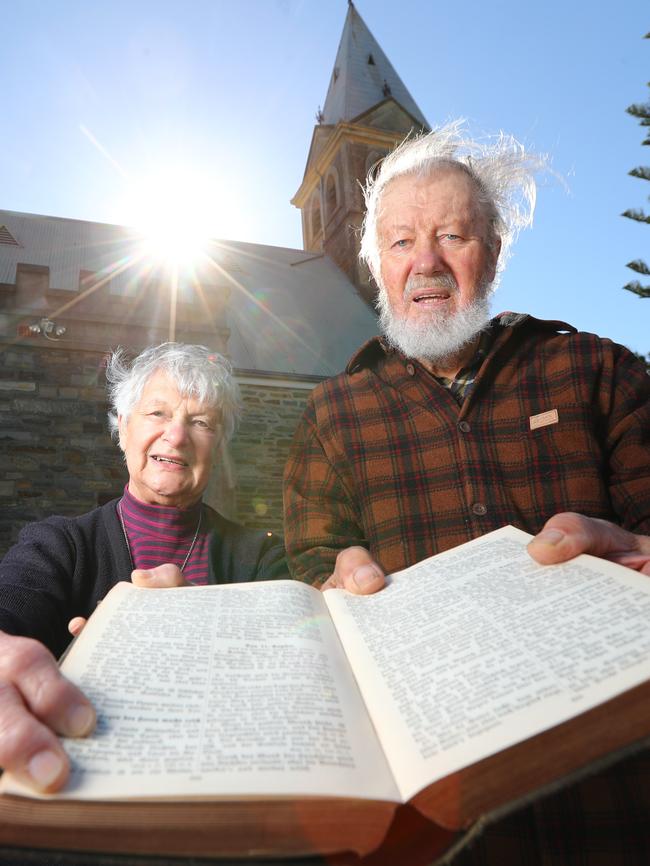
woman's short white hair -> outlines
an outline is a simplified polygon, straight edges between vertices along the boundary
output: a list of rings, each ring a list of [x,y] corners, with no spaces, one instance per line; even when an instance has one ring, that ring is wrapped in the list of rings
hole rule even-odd
[[[156,371],[163,371],[175,384],[182,396],[191,396],[208,407],[219,410],[225,438],[230,439],[234,432],[241,410],[239,390],[233,377],[231,364],[222,356],[204,346],[169,342],[149,347],[129,362],[125,350],[120,347],[111,353],[106,369],[110,408],[108,415],[110,432],[114,438],[118,439],[118,416],[128,419],[141,396],[146,383]]]
[[[532,225],[536,196],[535,172],[546,166],[546,157],[526,153],[523,146],[514,137],[502,134],[480,142],[467,138],[464,133],[465,120],[459,119],[423,135],[405,140],[382,161],[376,174],[369,176],[364,190],[366,213],[362,230],[360,257],[365,262],[379,285],[381,278],[378,226],[382,211],[382,198],[389,184],[398,177],[409,175],[427,177],[437,170],[447,167],[463,171],[474,181],[479,200],[485,209],[490,228],[489,244],[502,241],[497,273],[501,272],[508,258],[512,244],[521,229]]]

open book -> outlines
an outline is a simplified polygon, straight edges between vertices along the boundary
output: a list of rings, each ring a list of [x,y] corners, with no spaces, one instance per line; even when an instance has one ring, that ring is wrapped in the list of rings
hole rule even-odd
[[[64,741],[74,769],[65,792],[39,802],[5,773],[0,800],[0,844],[68,849],[198,855],[290,855],[352,851],[362,856],[378,847],[399,809],[414,809],[427,819],[429,852],[442,854],[458,833],[602,759],[643,741],[650,733],[650,579],[635,572],[585,555],[562,566],[538,566],[527,556],[527,534],[508,526],[389,577],[388,587],[373,597],[356,597],[338,589],[323,593],[295,581],[153,590],[120,583],[106,597],[63,662],[63,672],[89,695],[98,710],[98,729],[89,739]]]

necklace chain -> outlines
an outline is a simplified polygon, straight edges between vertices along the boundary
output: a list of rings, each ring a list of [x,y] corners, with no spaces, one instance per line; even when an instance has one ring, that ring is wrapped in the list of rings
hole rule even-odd
[[[199,517],[193,539],[188,550],[184,560],[180,568],[182,574],[186,566],[197,541],[202,521],[202,506],[199,512]],[[135,567],[134,561],[124,521],[122,511],[121,500],[117,506],[117,510],[127,549],[133,570]]]

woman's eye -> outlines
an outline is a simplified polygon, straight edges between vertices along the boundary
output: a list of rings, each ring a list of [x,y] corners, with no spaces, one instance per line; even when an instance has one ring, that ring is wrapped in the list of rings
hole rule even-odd
[[[393,247],[402,248],[406,247],[409,243],[408,239],[399,239],[393,243]]]
[[[460,240],[460,236],[456,234],[448,233],[447,233],[442,236],[443,241],[444,240],[453,241]]]

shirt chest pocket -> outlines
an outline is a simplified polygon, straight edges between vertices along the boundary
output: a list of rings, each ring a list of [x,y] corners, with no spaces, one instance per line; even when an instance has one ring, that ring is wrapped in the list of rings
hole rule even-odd
[[[549,478],[565,472],[569,466],[572,472],[584,472],[589,475],[593,473],[600,475],[604,459],[601,435],[598,428],[598,423],[590,405],[573,403],[551,408],[518,420],[521,457],[539,476]]]
[[[590,474],[602,472],[604,453],[597,419],[588,404],[572,403],[541,409],[531,415],[511,417],[504,414],[487,419],[471,419],[458,425],[460,442],[468,457],[479,464],[477,471],[487,471],[485,467],[491,465],[509,478],[518,478],[522,484],[535,480],[541,481],[564,474],[569,466],[575,472],[578,468]]]

